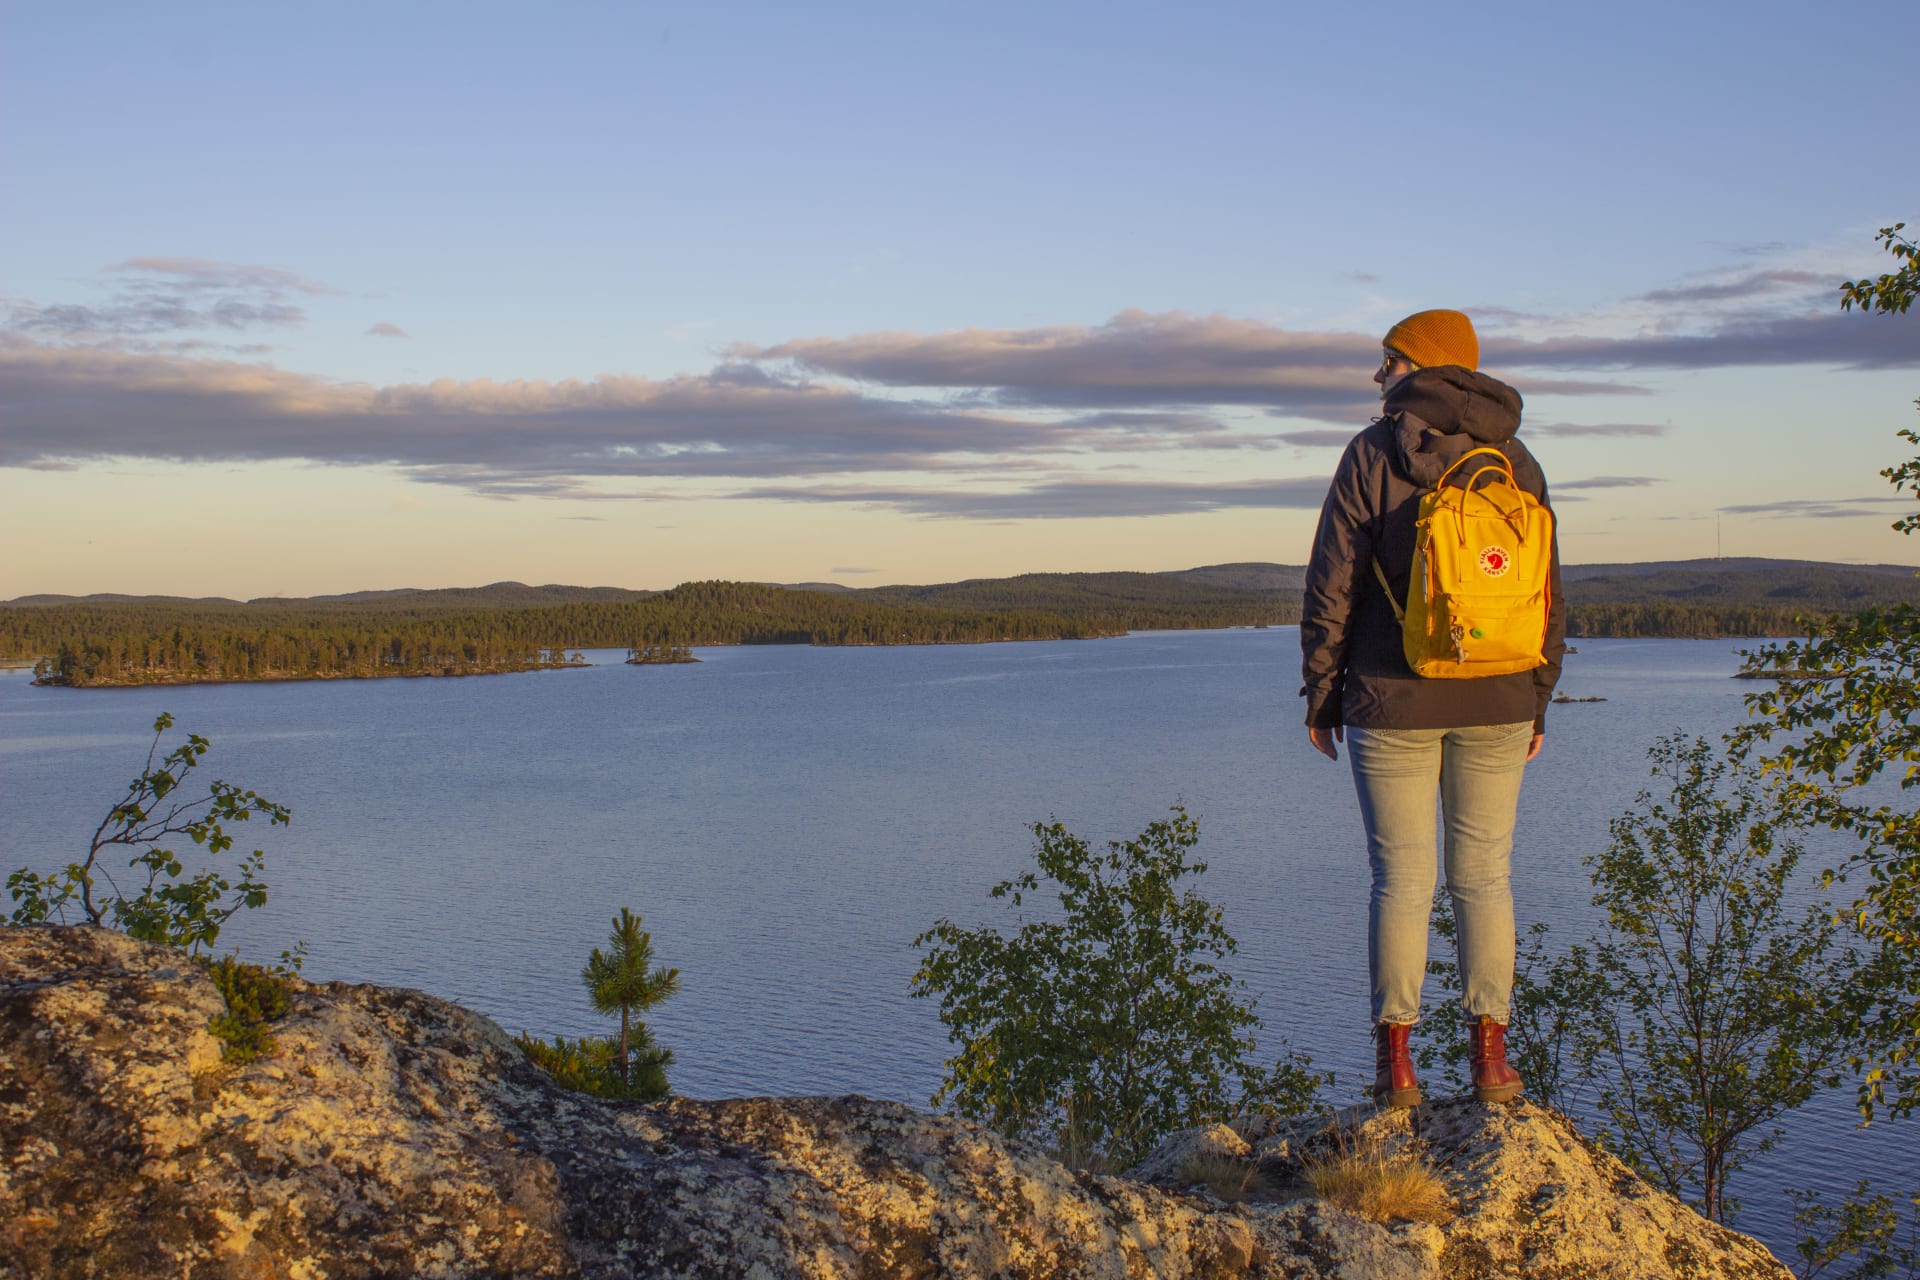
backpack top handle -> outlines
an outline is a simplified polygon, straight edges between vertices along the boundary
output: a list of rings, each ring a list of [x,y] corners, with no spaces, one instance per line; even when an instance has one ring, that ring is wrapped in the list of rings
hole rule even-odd
[[[1525,539],[1524,516],[1527,500],[1519,491],[1510,460],[1500,450],[1482,446],[1466,452],[1444,471],[1435,486],[1436,500],[1444,503],[1446,482],[1464,463],[1478,455],[1488,455],[1497,461],[1480,466],[1472,472],[1461,486],[1457,505],[1464,511],[1468,494],[1475,492],[1474,487],[1489,472],[1504,478],[1508,486],[1519,495],[1510,510],[1502,507],[1498,501],[1481,490],[1481,496],[1486,498],[1513,529],[1516,536]],[[1461,534],[1464,546],[1465,529],[1463,524]]]
[[[1504,473],[1509,483],[1517,487],[1510,460],[1500,450],[1487,446],[1480,446],[1468,451],[1445,469],[1434,486],[1436,490],[1444,487],[1447,481],[1467,460],[1480,455],[1488,455],[1498,461],[1485,465],[1474,471],[1463,486],[1470,490],[1483,474],[1489,470]]]

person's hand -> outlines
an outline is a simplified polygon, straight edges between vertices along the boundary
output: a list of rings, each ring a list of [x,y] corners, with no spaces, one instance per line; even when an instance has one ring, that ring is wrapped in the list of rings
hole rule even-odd
[[[1539,755],[1543,747],[1545,733],[1535,732],[1532,737],[1526,758],[1529,762]]]
[[[1338,760],[1338,753],[1335,743],[1343,739],[1343,729],[1338,726],[1327,728],[1309,727],[1308,734],[1311,745],[1319,752],[1331,760]]]

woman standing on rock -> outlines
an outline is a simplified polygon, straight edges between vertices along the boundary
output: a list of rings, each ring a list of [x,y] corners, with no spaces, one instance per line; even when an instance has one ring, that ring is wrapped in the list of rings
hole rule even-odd
[[[1504,1048],[1516,944],[1509,859],[1523,768],[1543,746],[1545,712],[1560,670],[1565,635],[1557,547],[1552,548],[1543,663],[1530,671],[1463,679],[1423,679],[1408,664],[1395,602],[1407,600],[1420,500],[1473,448],[1497,449],[1511,465],[1514,483],[1545,505],[1547,485],[1536,461],[1516,438],[1522,401],[1516,390],[1478,371],[1478,340],[1468,316],[1456,311],[1430,310],[1410,316],[1388,330],[1376,381],[1384,413],[1348,443],[1322,509],[1306,579],[1301,627],[1308,736],[1314,748],[1334,760],[1344,736],[1365,830],[1371,870],[1369,962],[1377,1073],[1372,1093],[1384,1106],[1407,1107],[1421,1100],[1409,1050],[1409,1032],[1419,1016],[1435,881],[1436,802],[1444,814],[1444,864],[1455,919],[1463,1004],[1470,1027],[1472,1086],[1481,1101],[1509,1102],[1522,1088]],[[1464,466],[1448,482],[1467,483]]]

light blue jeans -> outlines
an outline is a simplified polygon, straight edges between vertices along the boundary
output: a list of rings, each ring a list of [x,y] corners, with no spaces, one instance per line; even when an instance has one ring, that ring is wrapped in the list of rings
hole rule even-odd
[[[1474,1020],[1485,1014],[1507,1023],[1515,953],[1515,928],[1510,882],[1511,851],[1519,791],[1532,733],[1531,722],[1491,726],[1400,730],[1347,728],[1349,758],[1367,838],[1372,880],[1369,913],[1370,1008],[1374,1022],[1414,1023],[1418,1020],[1427,959],[1430,911],[1436,883],[1436,800],[1444,818],[1444,866],[1457,929],[1457,952],[1465,1013]]]

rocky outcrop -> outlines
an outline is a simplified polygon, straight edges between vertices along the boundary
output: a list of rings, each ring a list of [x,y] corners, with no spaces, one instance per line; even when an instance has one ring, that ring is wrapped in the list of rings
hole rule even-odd
[[[1528,1103],[1492,1107],[1456,1097],[1397,1112],[1364,1107],[1337,1114],[1281,1121],[1262,1133],[1245,1134],[1220,1125],[1175,1136],[1130,1174],[1177,1188],[1204,1159],[1240,1156],[1266,1178],[1265,1203],[1247,1205],[1250,1218],[1271,1223],[1338,1219],[1339,1260],[1321,1269],[1276,1274],[1436,1277],[1539,1277],[1548,1280],[1687,1280],[1693,1276],[1785,1280],[1791,1275],[1760,1242],[1707,1221],[1580,1135],[1565,1119]],[[1357,1150],[1382,1160],[1416,1159],[1437,1173],[1453,1204],[1445,1226],[1410,1223],[1374,1231],[1404,1246],[1395,1266],[1341,1270],[1341,1263],[1369,1234],[1353,1216],[1313,1203],[1303,1175],[1309,1163]],[[1267,1249],[1284,1256],[1285,1248],[1263,1235]]]
[[[0,928],[0,1274],[21,1277],[271,1277],[294,1280],[403,1276],[1080,1277],[1786,1277],[1760,1245],[1702,1221],[1539,1109],[1444,1102],[1391,1116],[1359,1111],[1247,1133],[1220,1128],[1180,1136],[1128,1178],[1070,1172],[1042,1153],[954,1119],[855,1097],[604,1104],[554,1087],[488,1019],[416,991],[297,982],[273,1052],[242,1066],[225,1063],[207,1025],[225,1006],[202,968],[181,955],[96,929]],[[1315,1198],[1300,1179],[1304,1161],[1333,1141],[1420,1152],[1438,1165],[1458,1213],[1448,1225],[1374,1223]],[[1257,1166],[1260,1189],[1230,1205],[1208,1187],[1186,1185],[1201,1154]]]

